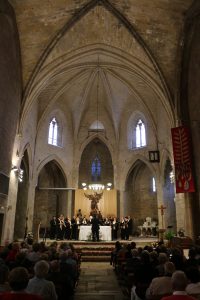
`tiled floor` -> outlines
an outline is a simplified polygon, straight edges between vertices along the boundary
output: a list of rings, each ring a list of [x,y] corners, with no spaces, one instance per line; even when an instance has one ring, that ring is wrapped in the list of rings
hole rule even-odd
[[[76,291],[74,300],[123,300],[124,298],[120,287],[118,284],[117,279],[112,267],[109,263],[99,262],[101,263],[93,262],[82,262],[81,267],[81,273],[78,285]]]

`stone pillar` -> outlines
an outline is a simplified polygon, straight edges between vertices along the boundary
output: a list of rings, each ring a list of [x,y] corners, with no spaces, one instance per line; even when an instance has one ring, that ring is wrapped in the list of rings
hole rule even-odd
[[[12,156],[13,148],[20,108],[22,87],[21,80],[21,71],[20,52],[18,32],[16,22],[14,10],[8,1],[6,0],[0,2],[0,67],[0,88],[1,92],[0,103],[0,118],[1,122],[0,131],[0,154],[0,212],[4,214],[4,222],[2,232],[2,242],[6,239],[12,239],[14,219],[13,208],[15,209],[16,204],[16,200],[12,203],[13,196],[16,192],[16,188],[9,194],[10,186],[14,186],[12,181],[9,185],[9,176],[12,165]],[[15,187],[18,184],[14,184]],[[6,220],[8,216],[9,220]]]
[[[186,211],[185,198],[185,194],[181,193],[177,194],[176,194],[175,198],[176,208],[176,213],[177,227],[177,231],[181,228],[186,229]]]
[[[72,208],[73,196],[73,192],[72,190],[68,190],[67,194],[66,205],[67,217],[68,215],[71,219],[72,217]]]
[[[35,180],[31,180],[33,181],[30,181],[29,186],[28,196],[27,209],[27,219],[28,217],[27,224],[27,231],[33,231],[33,221],[34,211],[35,195],[35,189],[36,187]]]
[[[16,173],[12,170],[10,174],[10,178],[9,191],[8,196],[7,205],[5,208],[5,213],[4,218],[5,216],[4,226],[2,236],[2,244],[5,244],[6,241],[12,242],[13,241],[14,229],[15,220],[16,206],[17,197],[18,187],[18,177]]]
[[[14,141],[15,137],[21,102],[21,71],[20,52],[18,32],[16,23],[14,10],[7,0],[0,1],[0,46],[0,87],[1,92],[0,103],[0,118],[1,122],[0,131],[0,137],[1,141],[0,146],[0,193],[8,195],[9,180],[9,176],[12,165],[12,158],[11,154],[13,150]]]
[[[182,228],[185,230],[185,235],[189,236],[192,238],[193,238],[193,234],[192,215],[192,194],[187,194],[179,193],[181,194],[176,194],[176,199],[175,197],[176,205],[176,209],[177,227],[177,231]]]
[[[190,236],[192,238],[194,238],[193,222],[192,211],[192,202],[194,199],[193,200],[193,195],[191,193],[187,193],[189,194],[186,194],[185,203],[186,213],[185,211],[186,216],[186,220],[185,221],[186,225],[185,230],[185,235]]]
[[[125,208],[124,197],[125,191],[119,190],[119,218],[121,219],[123,215],[124,217],[125,212]]]

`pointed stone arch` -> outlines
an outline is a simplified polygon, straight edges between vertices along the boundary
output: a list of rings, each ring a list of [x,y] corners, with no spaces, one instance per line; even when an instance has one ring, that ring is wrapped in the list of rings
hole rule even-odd
[[[109,182],[113,183],[114,185],[114,175],[112,159],[110,152],[107,146],[100,138],[96,137],[95,137],[86,145],[82,153],[80,161],[79,170],[79,188],[82,188],[82,183],[84,182],[88,184],[95,180],[93,180],[91,171],[92,163],[94,160],[97,155],[98,157],[100,162],[101,168],[99,179],[103,185]]]
[[[150,217],[154,222],[158,223],[157,195],[156,192],[153,192],[152,181],[153,176],[156,180],[155,176],[152,171],[144,161],[139,159],[135,161],[132,167],[131,167],[126,179],[124,197],[124,215],[130,215],[134,219],[134,223],[133,234],[140,234],[138,227],[142,225],[145,221],[146,217]]]
[[[34,209],[33,230],[36,236],[39,223],[42,229],[48,229],[50,220],[53,215],[58,216],[62,213],[66,216],[71,215],[71,211],[68,210],[69,204],[69,200],[70,202],[68,191],[66,190],[67,186],[67,182],[62,169],[59,164],[56,160],[50,160],[44,164],[40,170],[38,176],[38,184],[36,188],[35,195]]]

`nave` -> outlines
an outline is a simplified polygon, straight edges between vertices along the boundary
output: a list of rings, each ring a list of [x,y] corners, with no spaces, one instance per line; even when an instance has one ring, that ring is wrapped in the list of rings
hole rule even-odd
[[[75,300],[124,300],[129,299],[124,296],[120,287],[117,280],[113,267],[107,262],[82,262],[81,267],[81,271],[74,299]]]

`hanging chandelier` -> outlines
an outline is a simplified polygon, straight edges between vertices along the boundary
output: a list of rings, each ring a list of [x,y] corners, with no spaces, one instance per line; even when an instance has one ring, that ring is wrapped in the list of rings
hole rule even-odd
[[[110,182],[104,185],[104,184],[99,183],[95,183],[87,184],[83,182],[82,185],[83,189],[85,190],[89,189],[90,190],[98,191],[105,190],[111,190],[112,184],[111,182],[110,184]]]
[[[83,189],[86,190],[100,191],[103,190],[111,190],[112,184],[111,182],[105,183],[106,182],[102,183],[101,180],[101,174],[100,176],[101,171],[99,171],[99,165],[97,164],[100,164],[98,149],[98,142],[96,145],[96,153],[94,161],[94,166],[91,168],[94,168],[95,171],[94,172],[95,174],[91,177],[93,177],[91,181],[92,182],[87,183],[85,182],[81,183]],[[99,74],[100,70],[99,63],[99,58],[98,56],[97,69],[97,85],[96,104],[96,130],[95,128],[96,133],[97,141],[98,139],[99,130],[101,130],[101,123],[99,120]]]

